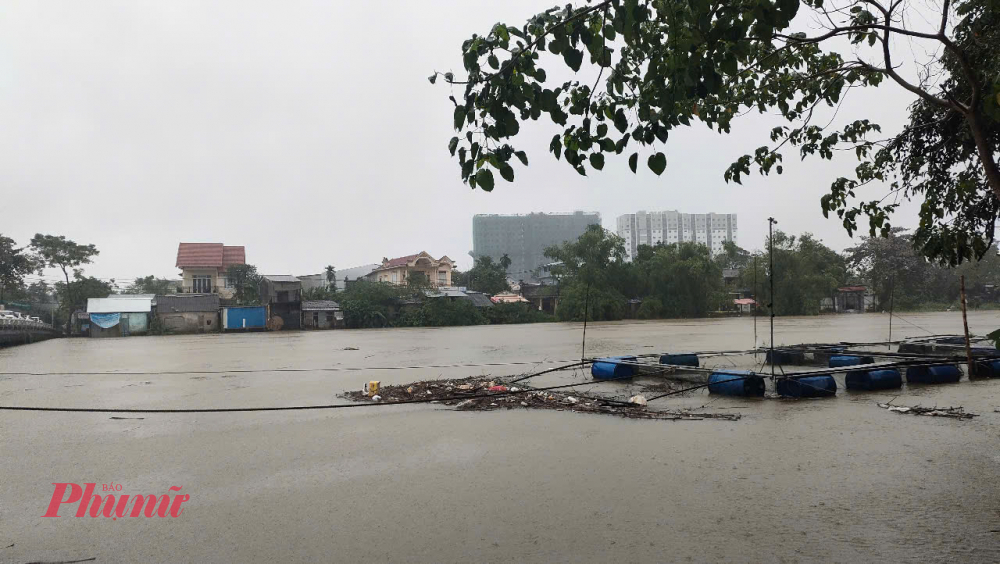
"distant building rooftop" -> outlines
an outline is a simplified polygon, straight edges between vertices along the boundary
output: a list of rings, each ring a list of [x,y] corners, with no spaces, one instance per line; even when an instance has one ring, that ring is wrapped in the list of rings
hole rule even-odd
[[[294,283],[302,282],[299,278],[291,275],[262,275],[262,278],[266,279],[272,282],[287,283],[289,282]]]
[[[330,300],[315,300],[311,301],[303,301],[301,304],[301,311],[322,311],[339,310],[340,306],[337,302]]]
[[[144,297],[134,297],[130,296],[126,297],[119,296],[114,298],[89,298],[87,302],[87,313],[147,313],[151,311],[152,307],[152,299]]]

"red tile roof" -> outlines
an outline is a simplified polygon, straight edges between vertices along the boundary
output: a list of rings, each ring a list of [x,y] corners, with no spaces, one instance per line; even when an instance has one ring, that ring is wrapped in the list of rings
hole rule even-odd
[[[245,253],[245,246],[223,246],[222,265],[223,269],[228,269],[229,266],[246,264]]]
[[[245,264],[245,250],[243,246],[225,246],[220,243],[179,243],[176,265],[178,268],[193,267],[208,267],[225,268],[232,264]]]
[[[391,259],[386,263],[381,266],[381,268],[391,268],[405,265],[419,257],[420,253],[415,254]]]

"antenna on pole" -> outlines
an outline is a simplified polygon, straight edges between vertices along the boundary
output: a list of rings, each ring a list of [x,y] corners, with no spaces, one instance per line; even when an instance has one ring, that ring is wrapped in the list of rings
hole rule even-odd
[[[769,227],[769,260],[770,264],[769,269],[770,293],[768,306],[770,314],[770,358],[771,378],[774,379],[774,364],[775,360],[774,349],[774,277],[773,244],[773,225],[777,223],[773,217],[768,217]]]

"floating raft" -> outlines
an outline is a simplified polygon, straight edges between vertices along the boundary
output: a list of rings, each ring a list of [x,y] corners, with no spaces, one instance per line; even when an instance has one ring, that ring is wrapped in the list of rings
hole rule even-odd
[[[845,355],[837,355],[829,357],[829,367],[833,368],[869,364],[875,363],[873,357],[869,356]]]
[[[866,391],[901,388],[902,384],[902,377],[899,371],[895,369],[876,369],[878,370],[858,371],[848,372],[845,379],[845,385],[848,390],[861,390]]]
[[[975,362],[976,368],[975,377],[996,378],[1000,377],[1000,360],[984,360]]]
[[[699,359],[697,355],[692,353],[667,353],[660,356],[659,361],[660,364],[682,366],[699,367],[700,365]]]
[[[715,372],[710,375],[708,388],[710,393],[732,396],[753,397],[763,397],[765,392],[765,383],[763,378],[748,370],[733,370],[725,373]]]
[[[962,373],[961,369],[956,365],[937,365],[935,366],[917,366],[909,367],[906,372],[906,379],[908,383],[932,384],[951,383],[957,382],[961,379]]]
[[[774,351],[768,350],[764,361],[769,364],[772,362],[772,353],[773,351],[774,362],[772,363],[779,365],[801,365],[806,363],[805,353],[803,351],[789,350],[783,350],[775,349]]]
[[[633,356],[618,356],[614,357],[599,358],[592,364],[591,369],[592,377],[601,380],[630,378],[634,376],[637,368],[633,365],[637,363],[637,357]],[[621,364],[623,362],[632,364]]]
[[[837,386],[833,376],[828,374],[799,377],[788,377],[779,379],[776,385],[777,393],[782,396],[796,398],[823,397],[833,396],[836,394]]]

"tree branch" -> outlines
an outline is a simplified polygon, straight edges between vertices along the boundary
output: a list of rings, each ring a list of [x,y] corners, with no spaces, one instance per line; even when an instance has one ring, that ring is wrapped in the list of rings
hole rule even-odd
[[[950,0],[944,0],[941,23],[938,35],[944,37],[946,29],[950,8]]]
[[[521,55],[528,52],[535,47],[544,38],[557,28],[564,27],[568,24],[584,17],[596,11],[605,9],[614,2],[611,0],[607,0],[581,11],[560,23],[554,24],[545,30],[532,41],[527,44],[524,49],[516,53],[495,73],[491,75],[487,75],[487,78],[501,74],[507,71]]]

